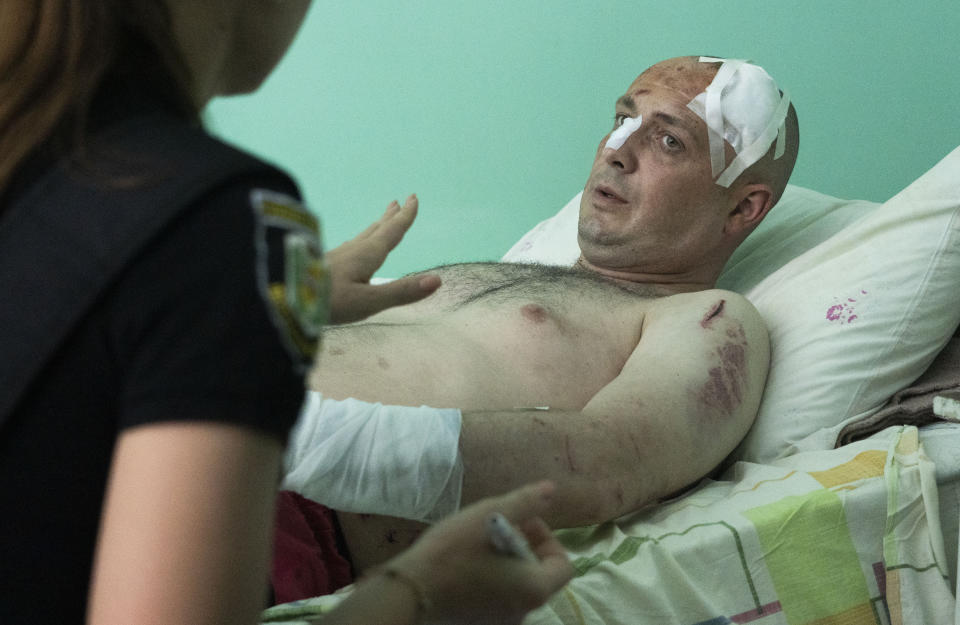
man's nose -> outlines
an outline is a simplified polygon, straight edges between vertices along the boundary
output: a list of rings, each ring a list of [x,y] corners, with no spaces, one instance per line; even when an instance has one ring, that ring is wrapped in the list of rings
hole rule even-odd
[[[616,149],[607,147],[602,148],[602,157],[605,163],[614,168],[622,170],[626,172],[633,171],[636,167],[638,162],[634,137],[630,137],[625,141],[623,145]]]
[[[629,117],[623,120],[622,124],[609,135],[604,145],[603,152],[606,162],[612,166],[621,169],[625,169],[635,166],[636,160],[633,156],[633,147],[631,142],[642,125],[642,116],[638,115],[634,117]]]
[[[642,116],[638,115],[635,117],[625,118],[615,130],[609,134],[605,147],[614,149],[618,149],[642,126]]]

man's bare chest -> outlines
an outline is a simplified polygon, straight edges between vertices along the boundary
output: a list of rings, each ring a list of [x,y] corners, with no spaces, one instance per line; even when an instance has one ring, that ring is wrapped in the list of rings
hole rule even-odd
[[[495,408],[511,408],[542,405],[579,407],[616,376],[639,340],[643,315],[651,301],[602,280],[563,269],[510,265],[453,265],[437,270],[444,282],[440,291],[421,303],[385,312],[366,322],[326,331],[318,370],[313,377],[315,388],[339,396],[360,396],[367,400],[418,405]]]
[[[444,282],[439,291],[419,305],[441,311],[450,312],[470,307],[487,308],[528,300],[541,303],[557,310],[576,309],[578,304],[589,302],[624,308],[644,307],[642,302],[654,296],[641,285],[629,288],[590,272],[571,268],[529,264],[492,263],[468,263],[442,266],[428,271],[439,275]],[[404,307],[395,310],[402,315]]]

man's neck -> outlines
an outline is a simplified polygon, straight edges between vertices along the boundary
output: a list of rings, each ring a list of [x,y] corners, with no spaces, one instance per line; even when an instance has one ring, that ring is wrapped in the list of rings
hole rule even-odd
[[[642,286],[644,290],[652,290],[662,296],[701,291],[715,288],[715,279],[700,279],[687,275],[673,275],[653,274],[632,270],[614,269],[593,265],[581,255],[575,264],[574,268],[594,273],[614,281],[628,288],[635,286]]]

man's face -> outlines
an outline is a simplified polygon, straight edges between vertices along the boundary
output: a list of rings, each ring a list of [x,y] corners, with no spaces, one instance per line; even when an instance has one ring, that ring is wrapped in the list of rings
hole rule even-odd
[[[725,217],[729,210],[727,190],[712,182],[707,125],[686,105],[712,81],[716,66],[685,59],[675,59],[655,65],[638,77],[617,103],[614,128],[618,128],[625,118],[642,115],[642,124],[619,149],[605,148],[606,136],[601,142],[580,204],[579,241],[584,258],[594,266],[615,270],[680,275],[708,259],[722,236]]]

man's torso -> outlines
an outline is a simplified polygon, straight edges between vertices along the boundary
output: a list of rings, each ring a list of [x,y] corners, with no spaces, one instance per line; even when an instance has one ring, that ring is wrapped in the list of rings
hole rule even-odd
[[[578,410],[617,374],[638,343],[645,313],[655,301],[652,292],[627,288],[591,273],[563,268],[490,263],[446,266],[430,272],[440,274],[444,284],[432,297],[411,306],[388,310],[361,323],[327,329],[317,366],[311,376],[311,387],[337,400],[349,397],[392,404],[490,410],[541,407]]]
[[[440,274],[443,284],[435,294],[416,304],[388,310],[360,323],[326,329],[317,365],[310,377],[310,387],[334,399],[354,398],[386,404],[459,408],[465,410],[506,410],[547,407],[557,410],[580,410],[604,386],[616,377],[640,340],[644,317],[662,294],[644,285],[627,287],[586,271],[536,265],[483,263],[445,266],[428,272]],[[394,555],[412,542],[423,528],[421,524],[394,518],[340,513],[338,517],[354,564],[360,571]]]

